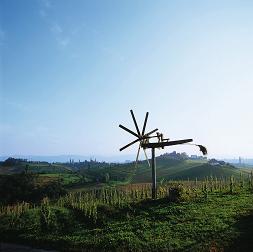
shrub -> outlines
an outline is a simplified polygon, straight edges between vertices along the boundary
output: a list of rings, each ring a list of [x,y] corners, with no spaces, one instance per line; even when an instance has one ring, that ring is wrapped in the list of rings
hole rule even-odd
[[[168,188],[168,200],[171,202],[177,202],[184,201],[188,200],[190,196],[187,190],[181,184],[177,184],[172,186]]]

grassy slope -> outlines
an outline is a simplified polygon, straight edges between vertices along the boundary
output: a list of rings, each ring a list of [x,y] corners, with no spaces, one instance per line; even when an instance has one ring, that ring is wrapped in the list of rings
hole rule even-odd
[[[100,224],[93,226],[87,224],[86,220],[66,209],[55,208],[56,217],[59,224],[58,228],[53,228],[45,232],[39,231],[38,226],[39,219],[36,210],[30,210],[30,213],[23,218],[27,228],[9,232],[4,225],[4,219],[0,223],[0,240],[7,241],[23,242],[37,245],[42,247],[46,246],[67,251],[114,251],[118,249],[127,251],[210,251],[210,247],[221,248],[225,248],[225,251],[246,251],[253,251],[253,244],[250,235],[253,231],[252,221],[253,215],[253,199],[252,194],[246,193],[239,195],[211,195],[209,200],[201,200],[197,202],[169,203],[165,200],[143,202],[124,209],[107,208],[103,208],[99,210],[98,216]],[[60,229],[65,225],[64,232]]]
[[[253,167],[247,167],[241,166],[237,166],[237,168],[238,168],[243,172],[249,175],[252,173],[253,173]]]
[[[41,174],[39,175],[39,179],[40,183],[46,183],[52,181],[54,181],[59,179],[64,183],[62,184],[66,186],[71,185],[77,183],[81,180],[80,179],[77,175],[70,173],[50,173],[46,174]]]
[[[188,179],[188,178],[193,180],[197,177],[199,179],[203,179],[208,176],[224,177],[228,177],[232,175],[236,177],[240,176],[240,170],[227,165],[223,166],[213,166],[209,165],[206,161],[197,161],[189,160],[183,161],[168,159],[163,160],[158,158],[157,161],[157,179],[159,180],[163,178],[167,180],[174,179]],[[136,174],[133,177],[132,182],[137,183],[147,182],[151,182],[151,169],[147,165],[147,164],[142,162],[136,170]]]
[[[224,177],[229,177],[232,175],[236,177],[240,176],[240,172],[237,168],[233,168],[230,166],[214,166],[207,164],[201,164],[203,165],[195,166],[193,167],[183,171],[180,171],[174,174],[172,174],[171,178],[174,179],[182,179],[184,180],[189,178],[190,179],[195,179],[196,177],[199,179],[204,179],[208,176],[219,177],[217,178]]]

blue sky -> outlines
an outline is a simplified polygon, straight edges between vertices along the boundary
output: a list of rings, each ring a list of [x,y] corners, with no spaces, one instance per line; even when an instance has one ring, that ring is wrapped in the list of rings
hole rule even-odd
[[[0,4],[1,8],[0,43],[1,66],[0,71],[0,139],[0,155],[56,155],[60,154],[103,155],[120,155],[118,148],[135,139],[117,127],[119,123],[134,129],[129,110],[134,110],[141,125],[146,111],[150,113],[147,129],[158,128],[171,139],[191,138],[207,147],[210,156],[225,157],[252,157],[253,131],[252,105],[253,83],[253,1],[148,1],[141,0],[123,1],[111,1],[15,0],[2,0]],[[192,154],[199,153],[191,145],[172,148]],[[124,152],[128,153],[136,153],[136,145]],[[173,150],[167,147],[166,151]]]

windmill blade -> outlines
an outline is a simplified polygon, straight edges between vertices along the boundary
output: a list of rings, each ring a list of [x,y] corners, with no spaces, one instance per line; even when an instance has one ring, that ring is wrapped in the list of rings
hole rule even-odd
[[[148,136],[152,134],[157,131],[159,130],[157,128],[153,130],[143,136],[145,139],[145,136]]]
[[[137,168],[139,155],[140,151],[141,145],[140,143],[139,145],[136,158],[135,167],[136,168]]]
[[[146,151],[147,150],[143,149],[147,162],[150,168],[150,163],[148,158],[147,155]]]
[[[131,115],[135,125],[138,135],[140,136],[140,132],[138,126],[134,115],[133,110],[130,110]]]
[[[137,139],[132,142],[128,144],[121,148],[120,147],[120,151],[121,151],[134,144],[138,142],[139,141],[141,140]]]
[[[150,112],[146,112],[146,114],[143,127],[142,132],[142,137],[144,135],[146,126],[149,113]]]
[[[119,127],[131,134],[137,137],[138,138],[139,138],[141,137],[134,132],[124,126],[120,124]]]

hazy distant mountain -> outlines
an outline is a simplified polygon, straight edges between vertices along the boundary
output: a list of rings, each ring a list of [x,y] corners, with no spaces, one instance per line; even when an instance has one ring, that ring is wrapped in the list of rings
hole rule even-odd
[[[253,165],[253,159],[251,158],[249,159],[241,159],[241,164],[247,164],[245,165],[249,164],[247,165]],[[224,161],[234,164],[240,164],[239,161],[239,159],[223,159]]]
[[[76,162],[81,161],[88,160],[92,159],[93,160],[109,162],[126,162],[133,161],[135,157],[133,156],[135,155],[127,155],[111,156],[87,155],[88,156],[80,155],[66,155],[46,156],[26,155],[12,155],[8,156],[0,156],[0,161],[3,161],[10,157],[17,158],[26,159],[29,161],[45,161],[50,163],[55,162],[60,162],[62,163],[69,162],[71,158],[73,160]]]

